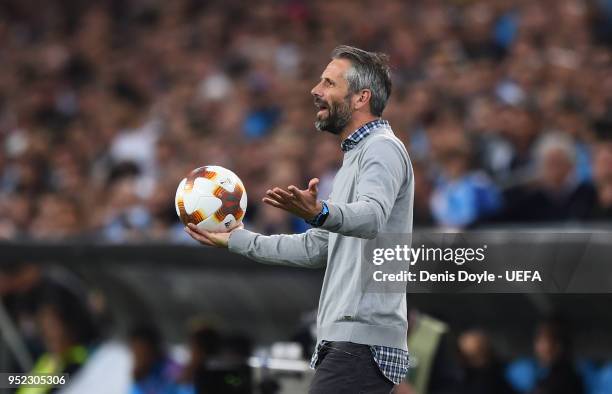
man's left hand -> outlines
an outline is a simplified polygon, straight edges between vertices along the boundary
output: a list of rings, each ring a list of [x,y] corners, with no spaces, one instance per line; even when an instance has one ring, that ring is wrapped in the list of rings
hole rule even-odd
[[[234,229],[242,229],[245,227],[241,222],[227,232],[211,232],[198,228],[194,223],[190,223],[185,227],[185,231],[195,240],[199,242],[204,245],[216,247],[221,248],[228,248],[229,239]]]
[[[310,181],[307,189],[301,190],[293,185],[289,186],[286,190],[278,187],[266,191],[267,196],[262,199],[263,202],[274,207],[282,209],[306,220],[312,220],[322,211],[322,203],[317,200],[319,178],[313,178]]]

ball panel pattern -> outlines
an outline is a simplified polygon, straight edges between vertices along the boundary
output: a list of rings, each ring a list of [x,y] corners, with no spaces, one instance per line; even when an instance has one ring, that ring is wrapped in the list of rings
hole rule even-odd
[[[176,198],[176,204],[179,214],[180,220],[186,225],[189,223],[197,224],[203,221],[206,217],[205,213],[198,209],[195,209],[192,213],[187,213],[184,199],[185,193],[190,193],[194,186],[196,179],[200,178],[204,178],[212,180],[216,177],[216,173],[208,169],[205,165],[204,167],[200,167],[192,171],[185,179],[184,185],[180,191],[181,187],[179,184],[179,191]]]
[[[180,220],[186,225],[190,223],[198,224],[206,218],[204,213],[199,209],[197,209],[190,214],[187,213],[184,203],[182,194],[177,197],[176,205],[178,209],[179,213]]]
[[[247,198],[245,189],[239,177],[231,171],[219,166],[204,166],[194,170],[180,183],[176,193],[175,206],[179,217],[183,224],[193,223],[203,229],[210,231],[226,231],[242,220],[245,214],[247,206]]]
[[[222,187],[217,187],[214,192],[214,195],[222,201],[222,205],[214,214],[214,215],[218,222],[222,222],[225,217],[230,214],[234,216],[235,220],[238,221],[243,217],[245,211],[241,208],[240,204],[243,194],[243,189],[241,185],[237,183],[234,186],[234,191],[231,192]]]

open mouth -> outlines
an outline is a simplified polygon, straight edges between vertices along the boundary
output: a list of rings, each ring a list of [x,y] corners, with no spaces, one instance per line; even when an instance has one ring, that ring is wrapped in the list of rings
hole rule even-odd
[[[315,102],[315,106],[318,110],[317,115],[318,117],[323,115],[327,112],[329,112],[329,108],[326,103],[321,100],[316,100]]]

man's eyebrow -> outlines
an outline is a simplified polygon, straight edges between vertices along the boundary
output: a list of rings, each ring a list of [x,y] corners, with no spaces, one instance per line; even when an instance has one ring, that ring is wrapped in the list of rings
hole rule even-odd
[[[321,76],[321,80],[325,81],[332,84],[335,84],[335,82],[331,79],[329,77],[325,77]]]

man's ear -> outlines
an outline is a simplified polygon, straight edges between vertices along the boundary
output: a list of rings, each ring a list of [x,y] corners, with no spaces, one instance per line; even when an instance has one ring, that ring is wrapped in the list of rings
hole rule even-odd
[[[357,93],[355,97],[354,104],[355,110],[359,110],[360,109],[366,105],[369,105],[369,103],[371,96],[371,91],[368,89],[364,89]]]

